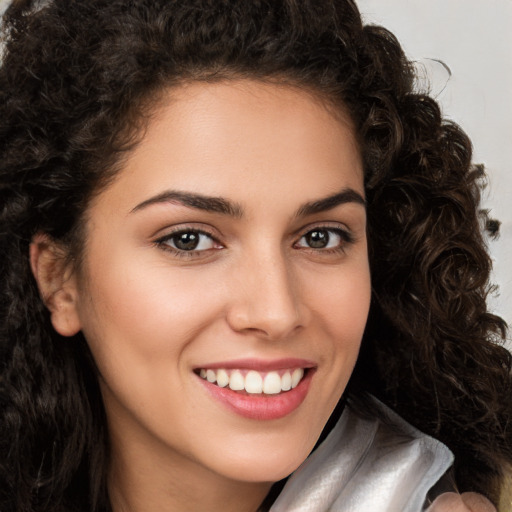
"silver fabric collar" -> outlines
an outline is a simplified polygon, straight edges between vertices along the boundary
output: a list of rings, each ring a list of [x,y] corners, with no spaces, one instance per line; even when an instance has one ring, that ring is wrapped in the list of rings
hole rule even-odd
[[[453,453],[439,441],[420,432],[379,401],[373,398],[378,415],[371,418],[362,417],[346,407],[339,421],[324,441],[292,475],[271,508],[270,512],[419,512],[424,510],[427,493],[453,464]]]

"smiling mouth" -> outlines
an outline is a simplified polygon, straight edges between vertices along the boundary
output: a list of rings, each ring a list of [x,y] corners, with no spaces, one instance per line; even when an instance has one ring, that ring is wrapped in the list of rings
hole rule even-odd
[[[227,388],[242,394],[257,395],[275,395],[290,391],[298,386],[306,374],[308,370],[307,368],[295,368],[285,370],[262,372],[254,370],[230,369],[199,369],[196,373],[203,379],[210,383],[222,388]]]

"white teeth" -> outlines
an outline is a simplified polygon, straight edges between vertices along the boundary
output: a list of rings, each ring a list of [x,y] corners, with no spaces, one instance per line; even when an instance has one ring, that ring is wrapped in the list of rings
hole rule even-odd
[[[217,375],[216,382],[217,380],[217,385],[221,387],[225,387],[229,384],[230,380],[228,373],[224,370],[223,371],[222,369],[217,371]]]
[[[274,395],[297,387],[304,375],[304,369],[300,368],[292,370],[286,371],[281,375],[276,371],[266,372],[261,373],[253,370],[247,371],[245,378],[241,370],[231,370],[220,369],[216,370],[210,369],[201,369],[199,372],[200,377],[211,383],[215,383],[220,387],[228,387],[232,390],[237,391],[245,390],[249,394],[262,394]]]
[[[263,392],[266,394],[277,394],[281,392],[282,388],[282,382],[280,377],[277,372],[269,372],[265,377],[263,381]]]
[[[245,389],[247,393],[257,394],[262,393],[263,389],[263,380],[261,376],[258,372],[254,371],[249,371],[245,378]]]
[[[231,374],[230,379],[229,385],[230,389],[234,390],[235,391],[244,390],[245,384],[243,375],[237,370]]]
[[[304,374],[304,370],[301,368],[299,368],[294,370],[291,376],[291,384],[292,388],[294,388],[298,385]]]
[[[287,391],[291,389],[292,381],[291,375],[290,372],[287,371],[282,377],[281,381],[282,379],[281,387],[283,391]]]

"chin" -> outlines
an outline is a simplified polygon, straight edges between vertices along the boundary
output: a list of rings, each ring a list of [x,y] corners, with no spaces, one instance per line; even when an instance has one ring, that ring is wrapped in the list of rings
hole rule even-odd
[[[287,477],[297,469],[304,461],[313,448],[300,449],[300,446],[291,446],[285,451],[281,445],[281,449],[273,448],[264,449],[260,446],[250,451],[246,451],[244,455],[234,453],[232,457],[224,459],[224,465],[217,471],[234,480],[249,482],[276,482]]]

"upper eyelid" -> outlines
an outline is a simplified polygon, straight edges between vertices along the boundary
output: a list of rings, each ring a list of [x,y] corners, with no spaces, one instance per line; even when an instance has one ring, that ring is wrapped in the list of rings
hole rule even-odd
[[[153,238],[152,244],[167,250],[173,251],[177,255],[190,258],[194,256],[198,257],[203,253],[207,253],[212,250],[215,249],[225,248],[225,244],[219,241],[219,239],[209,232],[198,228],[179,228],[174,230],[168,231],[164,234]],[[206,249],[197,249],[185,250],[174,247],[168,242],[172,240],[173,237],[181,233],[185,233],[187,232],[194,232],[208,237],[215,246],[221,246],[219,247],[214,247]]]
[[[163,240],[167,239],[182,233],[187,233],[192,232],[207,236],[208,237],[217,242],[218,242],[217,238],[211,233],[207,231],[195,228],[196,229],[179,229],[174,231],[170,231],[160,236],[157,236],[156,241]]]
[[[206,235],[210,237],[217,242],[220,243],[219,236],[215,234],[213,228],[206,227],[203,225],[198,226],[188,225],[181,225],[164,228],[159,230],[151,237],[156,241],[162,240],[173,236],[180,233],[187,232],[195,232]]]
[[[316,229],[320,230],[324,230],[333,232],[337,232],[337,236],[341,237],[342,241],[342,247],[353,244],[359,241],[359,237],[350,229],[344,224],[336,223],[338,225],[334,226],[327,224],[321,224],[321,223],[309,227],[301,232],[301,234],[297,236],[295,240],[294,245],[299,243],[307,234]],[[324,248],[325,249],[315,249],[313,250],[325,251],[329,250]]]
[[[224,245],[212,234],[204,230],[196,228],[188,228],[179,228],[169,231],[162,235],[154,238],[152,244],[167,252],[173,253],[176,258],[188,260],[192,261],[194,259],[200,259],[211,252],[214,248],[185,250],[174,247],[168,243],[173,237],[180,233],[193,232],[201,234],[199,235],[204,235],[211,239],[211,240],[214,245],[218,244],[224,247]]]
[[[342,231],[347,233],[352,234],[352,230],[345,223],[334,221],[320,221],[315,223],[311,223],[306,226],[304,226],[294,232],[294,236],[303,236],[309,232],[316,229],[335,230]]]
[[[192,224],[182,224],[161,229],[152,237],[155,242],[162,241],[177,234],[189,231],[196,232],[208,236],[217,243],[224,245],[222,233],[218,234],[218,230],[203,224],[196,225]],[[291,237],[298,240],[304,236],[309,232],[316,229],[322,229],[336,231],[341,231],[354,238],[354,232],[344,223],[337,221],[318,221],[303,226],[291,233]]]

